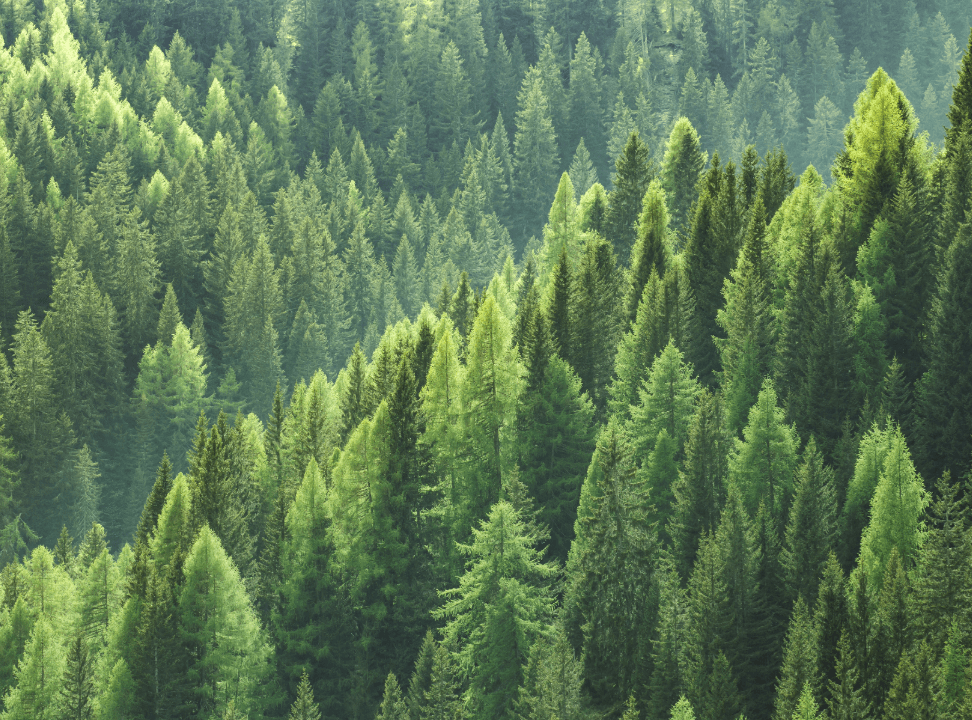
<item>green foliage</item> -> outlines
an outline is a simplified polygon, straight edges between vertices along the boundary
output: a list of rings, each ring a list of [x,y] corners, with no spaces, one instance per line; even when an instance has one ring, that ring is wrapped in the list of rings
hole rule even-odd
[[[798,441],[794,427],[785,425],[785,413],[777,404],[775,388],[773,382],[767,378],[764,382],[756,402],[749,411],[749,421],[743,431],[743,439],[734,439],[735,447],[729,461],[730,472],[739,484],[748,510],[754,514],[759,503],[764,501],[772,516],[781,524],[789,507],[794,485],[793,481],[797,458]]]
[[[205,717],[224,712],[230,697],[242,712],[260,712],[267,698],[263,685],[267,682],[273,653],[260,626],[237,570],[209,526],[204,525],[184,562],[185,584],[179,600],[179,613],[182,638],[188,651],[185,689],[186,703],[185,712],[191,716]]]
[[[665,158],[662,164],[661,174],[669,202],[675,232],[684,237],[688,233],[690,219],[690,209],[694,200],[695,185],[702,172],[706,159],[700,145],[699,135],[687,119],[680,117],[673,127],[665,149]]]
[[[584,670],[594,701],[601,707],[618,709],[632,690],[648,679],[645,674],[651,641],[646,631],[656,612],[651,571],[657,560],[657,538],[655,529],[647,524],[647,498],[642,484],[635,480],[629,439],[617,420],[612,420],[601,433],[581,495],[581,503],[576,524],[576,538],[568,564],[570,587],[565,602],[567,626],[575,647],[583,647]],[[602,619],[596,624],[585,620],[594,617]]]
[[[804,451],[802,461],[796,472],[794,498],[786,529],[786,546],[783,553],[782,562],[788,576],[788,584],[794,596],[799,595],[809,604],[817,596],[817,585],[827,559],[832,550],[835,535],[836,507],[833,473],[826,465],[812,437]]]
[[[471,544],[459,546],[460,552],[467,558],[466,573],[460,578],[459,587],[442,592],[445,602],[433,615],[447,621],[443,632],[447,642],[455,648],[455,658],[460,675],[468,682],[467,701],[473,714],[478,717],[504,717],[509,711],[517,688],[522,680],[522,668],[529,655],[531,646],[541,635],[553,612],[553,602],[549,584],[557,572],[556,567],[542,562],[536,532],[529,527],[516,509],[506,501],[500,501],[490,509],[488,517],[474,530]],[[439,694],[436,681],[438,658],[433,668],[431,685],[427,695],[427,706],[433,706],[433,693]]]
[[[904,437],[896,427],[891,433],[887,451],[871,504],[870,519],[862,538],[858,565],[866,574],[873,588],[879,587],[883,580],[890,554],[895,551],[906,568],[911,568],[916,560],[924,538],[925,530],[922,518],[929,499],[922,480],[915,470]]]

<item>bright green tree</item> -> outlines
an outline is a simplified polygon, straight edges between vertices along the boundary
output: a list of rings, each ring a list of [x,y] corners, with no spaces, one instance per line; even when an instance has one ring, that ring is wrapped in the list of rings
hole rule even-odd
[[[243,712],[260,712],[266,700],[265,684],[268,679],[273,655],[245,590],[238,572],[214,533],[204,525],[184,562],[185,583],[180,596],[179,613],[182,638],[188,652],[188,664],[185,676],[187,704],[185,711],[191,717],[206,717],[223,712],[230,701]]]
[[[925,533],[922,517],[929,501],[921,476],[916,472],[905,439],[897,427],[892,432],[887,452],[871,504],[870,519],[862,537],[860,556],[858,561],[859,569],[867,574],[869,584],[875,589],[881,586],[892,549],[896,551],[905,567],[910,568],[917,560]]]
[[[468,341],[466,369],[461,390],[465,432],[469,449],[468,494],[464,499],[471,520],[483,518],[491,505],[501,498],[500,493],[513,461],[516,410],[522,386],[522,366],[512,345],[510,322],[491,294],[487,296],[477,314]]]
[[[53,720],[58,717],[59,695],[62,689],[67,659],[57,633],[49,620],[42,616],[35,623],[26,646],[15,671],[15,684],[4,700],[5,709],[4,720]]]
[[[777,522],[781,524],[788,510],[792,493],[799,443],[794,427],[785,425],[785,413],[777,404],[773,381],[766,379],[756,402],[750,410],[748,422],[742,433],[743,439],[736,438],[734,450],[729,461],[731,474],[739,484],[748,510],[753,514],[760,502],[764,502]]]
[[[473,715],[485,718],[508,717],[532,645],[542,633],[542,628],[552,617],[553,603],[549,583],[557,574],[556,567],[542,562],[536,531],[530,528],[515,508],[506,501],[500,501],[491,508],[487,519],[474,529],[471,544],[459,546],[462,554],[468,558],[466,571],[457,587],[443,592],[445,603],[433,613],[434,617],[445,620],[444,637],[456,648],[455,655],[461,673],[468,683],[466,701]],[[435,672],[433,668],[433,682],[427,695],[429,699],[435,689]]]

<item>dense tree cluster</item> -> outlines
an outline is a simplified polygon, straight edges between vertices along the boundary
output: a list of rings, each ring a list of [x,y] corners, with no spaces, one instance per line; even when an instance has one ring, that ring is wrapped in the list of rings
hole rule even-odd
[[[972,24],[969,3],[736,0],[379,2],[25,3],[16,0],[0,13],[0,297],[0,720],[123,720],[281,718],[735,720],[961,718],[972,716],[972,513],[972,42],[963,56],[956,41]]]

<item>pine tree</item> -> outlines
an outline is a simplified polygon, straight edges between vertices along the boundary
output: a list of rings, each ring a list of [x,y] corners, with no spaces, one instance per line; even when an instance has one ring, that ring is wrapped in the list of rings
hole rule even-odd
[[[204,717],[225,711],[228,698],[234,698],[237,708],[244,712],[259,712],[264,704],[266,696],[262,687],[270,669],[271,653],[238,573],[216,536],[207,526],[203,526],[185,561],[185,584],[180,596],[179,611],[182,638],[188,652],[188,666],[185,674],[187,705],[185,712],[192,716]]]
[[[453,720],[461,711],[461,703],[457,686],[455,666],[451,651],[444,645],[439,645],[435,651],[432,666],[430,683],[424,697],[424,702],[419,717],[423,720]]]
[[[517,436],[520,478],[540,508],[539,519],[550,531],[549,554],[564,561],[572,539],[576,508],[580,490],[594,444],[593,408],[588,397],[581,392],[580,380],[567,363],[556,355],[549,358],[539,387],[526,389]]]
[[[379,712],[377,716],[377,720],[406,720],[408,716],[407,708],[401,696],[401,691],[396,678],[393,673],[390,673],[386,679],[384,693]]]
[[[969,522],[966,498],[960,494],[960,487],[946,475],[936,483],[934,498],[927,510],[927,534],[921,547],[918,565],[919,571],[914,590],[916,614],[932,650],[938,654],[945,644],[951,618],[963,617],[967,611],[972,590],[972,578],[969,571],[969,561],[972,556],[972,539],[968,533]]]
[[[848,597],[848,583],[834,553],[830,552],[822,571],[814,611],[814,618],[816,625],[816,643],[821,691],[826,690],[830,683],[837,680],[837,672],[838,648],[841,635],[846,632],[850,622],[850,615]]]
[[[575,201],[580,199],[588,190],[592,186],[598,182],[598,177],[589,152],[588,152],[583,136],[579,141],[568,171],[575,193]]]
[[[830,682],[828,692],[828,709],[831,717],[835,720],[866,720],[870,717],[869,708],[863,698],[858,676],[853,661],[853,655],[846,631],[841,636],[839,645],[835,671],[837,680]]]
[[[903,177],[922,162],[917,157],[919,147],[915,133],[917,121],[912,107],[896,84],[883,70],[879,69],[871,77],[854,106],[854,113],[845,129],[845,147],[834,163],[835,178],[846,215],[837,249],[841,268],[848,269],[852,266],[858,250],[871,231],[875,221],[896,192]]]
[[[868,239],[858,253],[858,271],[871,287],[888,323],[888,353],[895,356],[904,364],[907,380],[912,381],[917,378],[920,364],[917,314],[921,315],[927,305],[929,290],[932,286],[930,245],[927,241],[930,230],[922,200],[922,187],[914,188],[906,176],[901,182],[891,203],[887,217],[878,218]]]
[[[562,627],[557,626],[553,638],[541,638],[533,646],[516,703],[519,716],[544,718],[553,717],[577,720],[585,716],[581,693],[583,665],[581,659],[577,657]]]
[[[679,456],[688,438],[690,424],[700,390],[699,384],[694,376],[692,365],[685,360],[685,355],[670,341],[652,363],[650,372],[639,390],[639,404],[631,408],[633,441],[639,455],[643,456],[652,449],[659,432],[664,431],[674,442]]]
[[[898,428],[892,431],[887,453],[871,504],[870,521],[862,536],[859,566],[867,572],[868,580],[872,588],[877,588],[882,584],[891,553],[895,551],[906,568],[911,568],[916,561],[924,533],[921,519],[929,501],[922,479],[915,470],[904,438]]]
[[[726,279],[722,291],[726,306],[717,313],[717,322],[727,337],[716,341],[723,369],[721,385],[726,398],[728,424],[735,431],[742,426],[745,413],[756,401],[759,392],[758,385],[771,369],[773,343],[776,333],[776,319],[772,310],[773,266],[766,240],[766,213],[761,197],[757,195],[753,203],[746,239],[730,277]]]
[[[963,56],[958,75],[958,80],[955,84],[951,103],[947,115],[949,123],[945,136],[945,146],[946,154],[950,156],[954,153],[963,135],[969,134],[969,128],[972,121],[972,34],[970,34],[969,46]]]
[[[705,531],[700,539],[698,553],[688,581],[687,633],[684,660],[685,686],[694,705],[704,709],[708,713],[715,712],[720,701],[738,703],[734,687],[728,688],[725,684],[734,685],[723,649],[726,645],[731,620],[720,552],[713,533]],[[715,692],[727,691],[721,699]]]
[[[520,234],[526,236],[536,227],[543,210],[542,204],[547,192],[552,188],[559,163],[556,135],[551,117],[550,105],[544,91],[544,83],[535,69],[525,77],[518,97],[514,158],[515,175],[514,186],[525,198],[521,208]]]
[[[432,679],[433,666],[437,655],[438,647],[433,637],[431,629],[428,629],[416,659],[414,669],[409,682],[408,693],[406,698],[407,716],[410,720],[420,720],[422,716],[422,710],[425,705],[426,693],[430,687]]]
[[[816,647],[814,641],[815,629],[813,620],[801,596],[795,603],[785,643],[783,665],[780,672],[773,714],[774,720],[793,717],[799,706],[805,687],[809,686],[812,700],[818,683]]]
[[[274,632],[279,642],[278,656],[286,670],[288,686],[300,696],[300,688],[308,681],[326,713],[341,713],[344,708],[342,696],[350,668],[351,637],[348,632],[349,600],[337,581],[334,543],[326,516],[324,480],[315,460],[311,457],[286,519],[286,534],[281,553],[283,583],[279,590],[281,598],[280,609],[272,618]]]
[[[83,273],[75,246],[68,240],[63,256],[55,261],[55,278],[50,307],[41,326],[41,332],[50,350],[52,366],[56,371],[55,388],[64,409],[86,442],[103,441],[111,428],[106,426],[106,419],[120,405],[122,389],[122,357],[115,311],[110,300],[96,286],[91,272]]]
[[[72,435],[70,421],[60,413],[55,400],[53,368],[49,349],[30,311],[22,311],[18,318],[12,349],[13,360],[9,396],[9,419],[12,438],[20,453],[20,490],[18,501],[25,522],[43,537],[53,538],[57,533],[56,520],[48,505],[57,495],[56,478]]]
[[[543,243],[538,260],[539,268],[539,282],[544,285],[553,273],[556,264],[562,252],[566,252],[568,259],[573,266],[577,266],[584,250],[584,235],[581,231],[579,212],[574,200],[574,190],[569,174],[565,172],[561,177],[543,234]]]
[[[742,434],[744,439],[735,439],[735,448],[729,459],[730,472],[739,484],[748,510],[753,514],[761,501],[765,501],[767,508],[781,528],[788,510],[793,490],[793,481],[799,443],[794,427],[785,425],[783,410],[777,406],[774,383],[767,378],[764,383],[756,402],[749,412],[749,421]]]
[[[491,294],[487,296],[477,314],[468,340],[467,365],[461,395],[466,414],[464,424],[470,451],[475,459],[465,500],[471,521],[482,518],[493,504],[500,499],[506,475],[510,468],[514,446],[515,415],[522,384],[522,368],[511,343],[510,322]]]
[[[614,378],[609,390],[610,395],[609,406],[613,413],[628,417],[637,401],[643,382],[647,379],[654,360],[663,349],[667,334],[665,289],[658,275],[653,272],[649,275],[637,307],[637,313],[630,330],[622,335],[615,359]]]
[[[550,327],[554,351],[570,363],[574,361],[576,331],[572,314],[574,307],[574,286],[573,269],[566,252],[561,252],[551,278],[547,298],[546,314]]]
[[[596,234],[588,240],[583,259],[576,275],[575,316],[575,331],[578,338],[586,338],[585,342],[577,344],[569,360],[574,366],[595,406],[596,413],[601,417],[606,411],[608,389],[614,367],[614,355],[622,327],[624,315],[622,286],[616,270],[616,263],[611,244]]]
[[[725,434],[721,399],[704,390],[699,397],[695,413],[690,424],[683,468],[673,488],[675,503],[668,531],[673,543],[673,556],[678,570],[686,579],[695,563],[701,537],[706,533],[714,533],[725,498],[726,486],[728,439]]]
[[[67,662],[55,629],[49,619],[42,614],[35,623],[21,658],[15,670],[15,684],[5,698],[5,716],[13,719],[54,720],[59,705],[58,698],[61,690]]]
[[[701,380],[710,385],[719,369],[719,360],[713,338],[718,335],[717,315],[723,304],[722,288],[725,279],[730,273],[732,260],[739,252],[731,233],[724,232],[723,224],[727,218],[727,211],[720,197],[723,181],[717,155],[700,184],[700,196],[692,217],[684,252],[685,269],[695,297],[701,338],[693,358]]]

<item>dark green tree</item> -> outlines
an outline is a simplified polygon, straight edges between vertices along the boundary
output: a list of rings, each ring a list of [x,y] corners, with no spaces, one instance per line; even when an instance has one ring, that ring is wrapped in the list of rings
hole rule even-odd
[[[632,253],[640,232],[648,232],[648,228],[639,232],[642,213],[642,202],[655,175],[654,163],[650,158],[649,148],[636,131],[630,134],[622,152],[616,160],[612,191],[608,197],[608,205],[604,226],[605,237],[612,243],[616,257],[631,261],[634,272],[634,257]],[[655,210],[655,224],[664,223]],[[662,224],[662,238],[655,239],[655,243],[663,242],[665,228]],[[648,268],[642,268],[641,272],[647,277]],[[664,268],[659,268],[659,275],[664,274]]]

